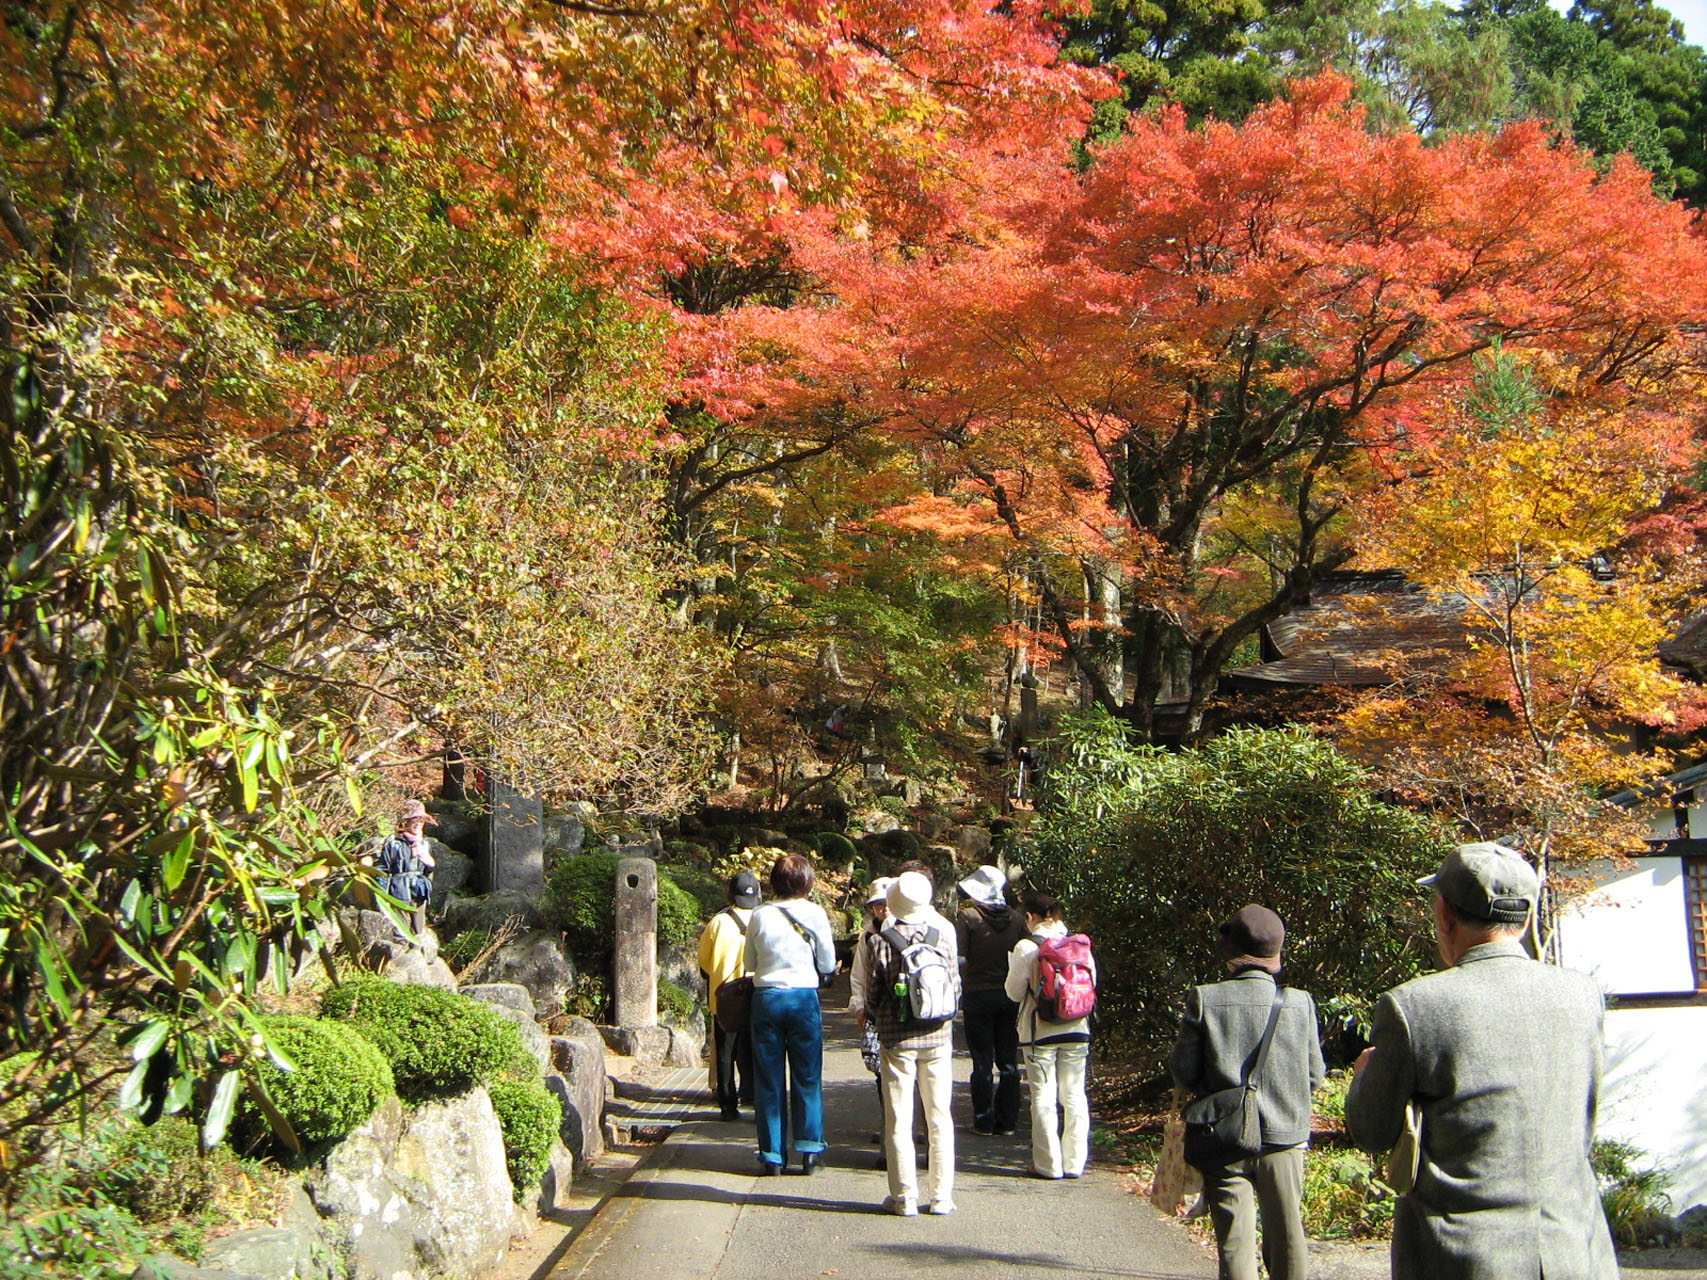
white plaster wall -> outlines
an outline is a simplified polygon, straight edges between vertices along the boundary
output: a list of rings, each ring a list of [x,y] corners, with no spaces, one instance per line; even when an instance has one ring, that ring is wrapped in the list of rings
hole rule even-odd
[[[1707,1202],[1707,1006],[1610,1010],[1606,1020],[1606,1058],[1596,1136],[1628,1142],[1648,1153],[1654,1162],[1669,1169],[1674,1214]]]
[[[1693,993],[1696,989],[1691,953],[1682,859],[1674,857],[1644,857],[1623,869],[1608,861],[1589,869],[1597,884],[1593,890],[1565,904],[1557,920],[1560,960],[1565,966],[1594,974],[1607,992],[1617,995]]]

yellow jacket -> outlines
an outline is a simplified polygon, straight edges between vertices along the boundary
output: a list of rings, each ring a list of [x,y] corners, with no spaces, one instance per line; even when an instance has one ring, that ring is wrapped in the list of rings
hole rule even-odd
[[[703,929],[699,943],[698,966],[707,977],[708,993],[712,1015],[716,1014],[716,992],[720,985],[747,972],[744,962],[745,930],[752,916],[752,909],[732,906],[717,912]]]

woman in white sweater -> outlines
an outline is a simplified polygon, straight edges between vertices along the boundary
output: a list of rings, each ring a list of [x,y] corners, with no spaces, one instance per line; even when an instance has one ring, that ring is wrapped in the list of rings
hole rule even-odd
[[[777,859],[770,873],[772,901],[752,912],[746,936],[745,962],[755,981],[751,1017],[760,1172],[771,1176],[782,1172],[791,1132],[794,1150],[800,1154],[803,1174],[813,1174],[825,1147],[822,1105],[822,1026],[819,994],[820,976],[835,972],[833,934],[825,911],[807,898],[815,880],[810,862],[796,854]]]
[[[1060,904],[1048,894],[1032,892],[1023,901],[1028,935],[1011,950],[1005,989],[1008,998],[1020,1003],[1017,1025],[1026,1060],[1031,1097],[1032,1129],[1032,1175],[1047,1179],[1081,1177],[1088,1159],[1089,1113],[1086,1077],[1091,1035],[1087,1017],[1054,1023],[1039,1016],[1039,940],[1061,940],[1068,936]]]

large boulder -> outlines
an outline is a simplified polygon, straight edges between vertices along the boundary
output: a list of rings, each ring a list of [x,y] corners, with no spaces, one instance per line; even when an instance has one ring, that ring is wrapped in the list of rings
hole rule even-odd
[[[549,1017],[563,1010],[569,988],[575,978],[575,970],[567,954],[560,934],[544,931],[529,931],[502,945],[481,967],[479,976],[495,983],[518,984],[531,995],[533,1014],[537,1017]]]
[[[988,862],[992,846],[991,833],[983,826],[963,825],[954,829],[951,835],[952,844],[964,858],[975,861],[981,865]]]
[[[512,1236],[513,1198],[500,1126],[486,1090],[478,1087],[461,1097],[422,1104],[409,1115],[398,1141],[390,1177],[412,1207],[426,1243],[446,1277],[472,1277],[503,1260]]]
[[[567,1206],[572,1187],[574,1164],[573,1154],[560,1139],[553,1143],[548,1164],[534,1197],[534,1208],[539,1216],[546,1217]]]
[[[461,853],[447,850],[439,855],[432,879],[432,892],[429,901],[430,910],[435,914],[441,913],[452,896],[464,893],[472,882],[474,866],[473,859]]]
[[[471,930],[491,932],[513,916],[521,918],[524,928],[537,928],[544,922],[539,912],[537,896],[510,889],[477,897],[451,897],[446,904],[439,926],[445,937],[452,937]]]
[[[431,837],[464,855],[472,855],[476,852],[481,833],[481,823],[476,819],[468,816],[460,807],[442,806],[429,806],[431,812],[433,808],[443,808],[442,812],[437,813],[429,829]]]
[[[563,812],[547,812],[544,818],[543,843],[544,851],[548,858],[578,854],[582,851],[585,841],[585,826],[579,815]]]
[[[401,985],[416,985],[433,986],[449,990],[456,989],[456,977],[444,960],[436,956],[429,958],[425,953],[412,949],[405,949],[391,959],[381,971],[386,978]]]
[[[525,987],[507,982],[491,982],[493,983],[465,984],[459,988],[461,994],[486,1003],[503,1006],[528,1015],[530,1019],[533,1015],[533,1003],[532,996]]]
[[[305,1183],[314,1205],[344,1241],[352,1280],[394,1280],[427,1276],[433,1259],[424,1232],[418,1229],[413,1204],[391,1177],[391,1169],[405,1124],[401,1103],[394,1096],[383,1103],[367,1121],[333,1147],[308,1176]]]
[[[324,1228],[313,1201],[302,1187],[296,1186],[277,1225],[234,1232],[207,1245],[200,1263],[206,1269],[240,1275],[253,1274],[269,1280],[331,1280],[344,1274],[338,1258],[339,1250]]]
[[[596,1027],[585,1018],[570,1018],[563,1034],[550,1037],[549,1042],[553,1072],[544,1081],[563,1105],[561,1136],[579,1168],[603,1152],[603,1115],[607,1091],[604,1042]]]
[[[701,1060],[699,1045],[703,1042],[703,1029],[697,1038],[691,1031],[661,1025],[648,1027],[624,1027],[602,1026],[597,1029],[613,1053],[633,1058],[638,1063],[651,1066],[659,1065],[686,1067],[698,1065]]]

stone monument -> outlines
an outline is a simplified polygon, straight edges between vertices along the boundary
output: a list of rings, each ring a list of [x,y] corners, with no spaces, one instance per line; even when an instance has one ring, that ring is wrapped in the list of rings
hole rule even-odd
[[[537,896],[544,889],[544,815],[542,801],[529,798],[495,778],[489,778],[487,792],[489,810],[485,886],[488,892],[513,891]]]
[[[657,866],[650,857],[624,858],[617,863],[613,902],[615,935],[613,964],[615,1020],[618,1027],[627,1029],[657,1026]]]

